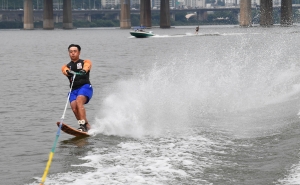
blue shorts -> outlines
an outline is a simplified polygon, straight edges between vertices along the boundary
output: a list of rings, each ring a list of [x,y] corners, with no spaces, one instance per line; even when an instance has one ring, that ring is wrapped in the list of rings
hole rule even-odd
[[[88,84],[86,84],[81,87],[72,91],[71,92],[69,99],[70,103],[75,100],[76,100],[77,96],[82,95],[86,96],[87,98],[87,100],[85,104],[87,104],[92,97],[93,93],[93,90],[92,85]]]

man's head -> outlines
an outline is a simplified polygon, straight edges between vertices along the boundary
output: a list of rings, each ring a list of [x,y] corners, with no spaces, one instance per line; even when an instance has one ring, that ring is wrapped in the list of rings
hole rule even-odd
[[[81,49],[81,48],[80,46],[75,44],[71,44],[71,46],[70,44],[68,48],[69,54],[69,55],[72,61],[77,61],[79,58],[80,53]]]

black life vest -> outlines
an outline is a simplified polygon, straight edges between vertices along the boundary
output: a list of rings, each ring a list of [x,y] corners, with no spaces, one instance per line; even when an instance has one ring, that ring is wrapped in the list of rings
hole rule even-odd
[[[91,84],[89,78],[90,71],[89,71],[85,74],[87,75],[76,75],[73,85],[72,90],[77,89],[86,84]],[[67,67],[71,70],[75,72],[78,72],[83,69],[84,65],[84,60],[80,59],[78,61],[74,62],[72,61],[67,64]],[[70,88],[72,83],[73,77],[73,76],[67,76],[70,82]]]

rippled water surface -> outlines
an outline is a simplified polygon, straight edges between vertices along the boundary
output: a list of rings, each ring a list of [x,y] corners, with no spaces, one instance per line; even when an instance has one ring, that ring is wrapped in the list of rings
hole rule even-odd
[[[55,123],[61,119],[69,90],[67,78],[61,74],[61,66],[69,62],[67,47],[71,42],[82,46],[81,59],[90,59],[93,63],[91,75],[91,82],[94,88],[94,96],[86,107],[88,119],[92,126],[92,137],[77,139],[64,133],[60,135],[50,170],[45,183],[49,185],[116,184],[204,184],[252,185],[257,184],[300,184],[299,146],[300,142],[299,111],[300,75],[299,51],[300,30],[298,25],[291,27],[253,28],[241,28],[234,26],[206,26],[200,27],[199,35],[194,36],[194,27],[177,27],[169,29],[152,28],[156,36],[144,39],[138,39],[130,36],[129,30],[116,29],[36,30],[0,30],[1,38],[0,54],[1,60],[1,96],[0,112],[2,116],[0,171],[1,184],[39,184],[45,168],[56,135],[57,127]],[[69,106],[65,115],[64,122],[76,127],[76,121]]]

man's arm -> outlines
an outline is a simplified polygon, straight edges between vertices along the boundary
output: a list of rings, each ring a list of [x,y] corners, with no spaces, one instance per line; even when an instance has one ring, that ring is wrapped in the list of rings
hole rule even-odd
[[[83,69],[84,70],[87,72],[91,70],[92,64],[92,62],[91,61],[87,59],[88,60],[84,60],[84,64]]]
[[[62,69],[62,73],[67,76],[68,76],[68,75],[67,71],[70,70],[67,66],[68,65],[63,65],[61,71]]]

